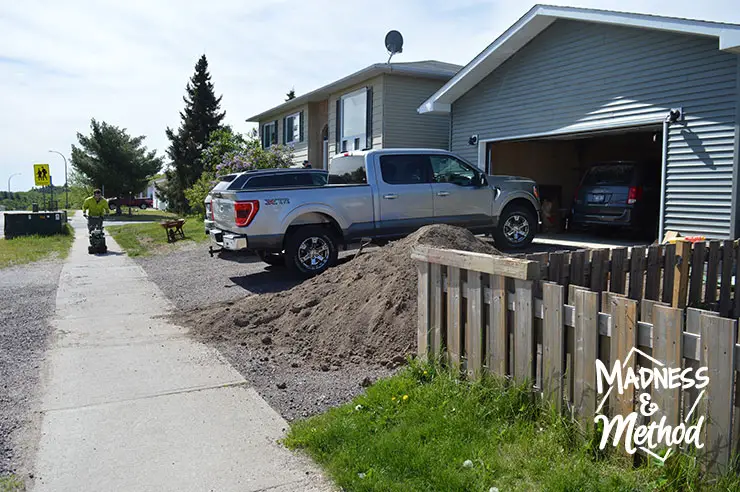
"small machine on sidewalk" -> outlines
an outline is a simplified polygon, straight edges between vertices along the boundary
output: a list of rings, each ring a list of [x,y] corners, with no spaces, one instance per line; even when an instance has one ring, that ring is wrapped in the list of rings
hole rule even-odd
[[[107,247],[105,239],[105,235],[103,229],[103,217],[97,217],[87,216],[89,235],[89,240],[90,244],[88,247],[89,254],[103,254],[107,252]]]

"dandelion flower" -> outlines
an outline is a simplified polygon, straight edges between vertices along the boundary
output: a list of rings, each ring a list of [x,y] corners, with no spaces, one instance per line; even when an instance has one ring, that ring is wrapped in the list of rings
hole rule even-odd
[[[403,398],[404,401],[408,400],[408,395],[404,395]]]

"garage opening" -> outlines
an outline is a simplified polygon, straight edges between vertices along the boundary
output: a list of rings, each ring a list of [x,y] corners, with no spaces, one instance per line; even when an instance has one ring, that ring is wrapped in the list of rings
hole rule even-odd
[[[602,237],[619,237],[651,242],[657,238],[661,183],[662,125],[648,127],[630,128],[596,133],[576,134],[544,138],[491,142],[486,145],[486,171],[490,174],[516,175],[533,179],[538,183],[543,207],[543,233],[579,232]]]

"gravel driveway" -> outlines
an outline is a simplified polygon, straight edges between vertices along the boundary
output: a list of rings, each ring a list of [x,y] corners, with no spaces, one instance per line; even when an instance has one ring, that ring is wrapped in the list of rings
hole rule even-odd
[[[63,261],[56,260],[9,268],[0,270],[0,387],[0,474],[10,471],[22,472],[30,455],[33,438],[23,438],[20,433],[32,432],[35,426],[34,411],[38,404],[38,387],[40,368],[51,330],[49,322],[55,311],[56,292]]]

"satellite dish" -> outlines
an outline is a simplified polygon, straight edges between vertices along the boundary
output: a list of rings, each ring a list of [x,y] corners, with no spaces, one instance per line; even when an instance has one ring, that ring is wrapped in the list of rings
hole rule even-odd
[[[388,61],[389,63],[392,56],[398,53],[402,53],[403,42],[403,38],[400,32],[393,30],[388,32],[385,38],[385,45],[390,55]]]

